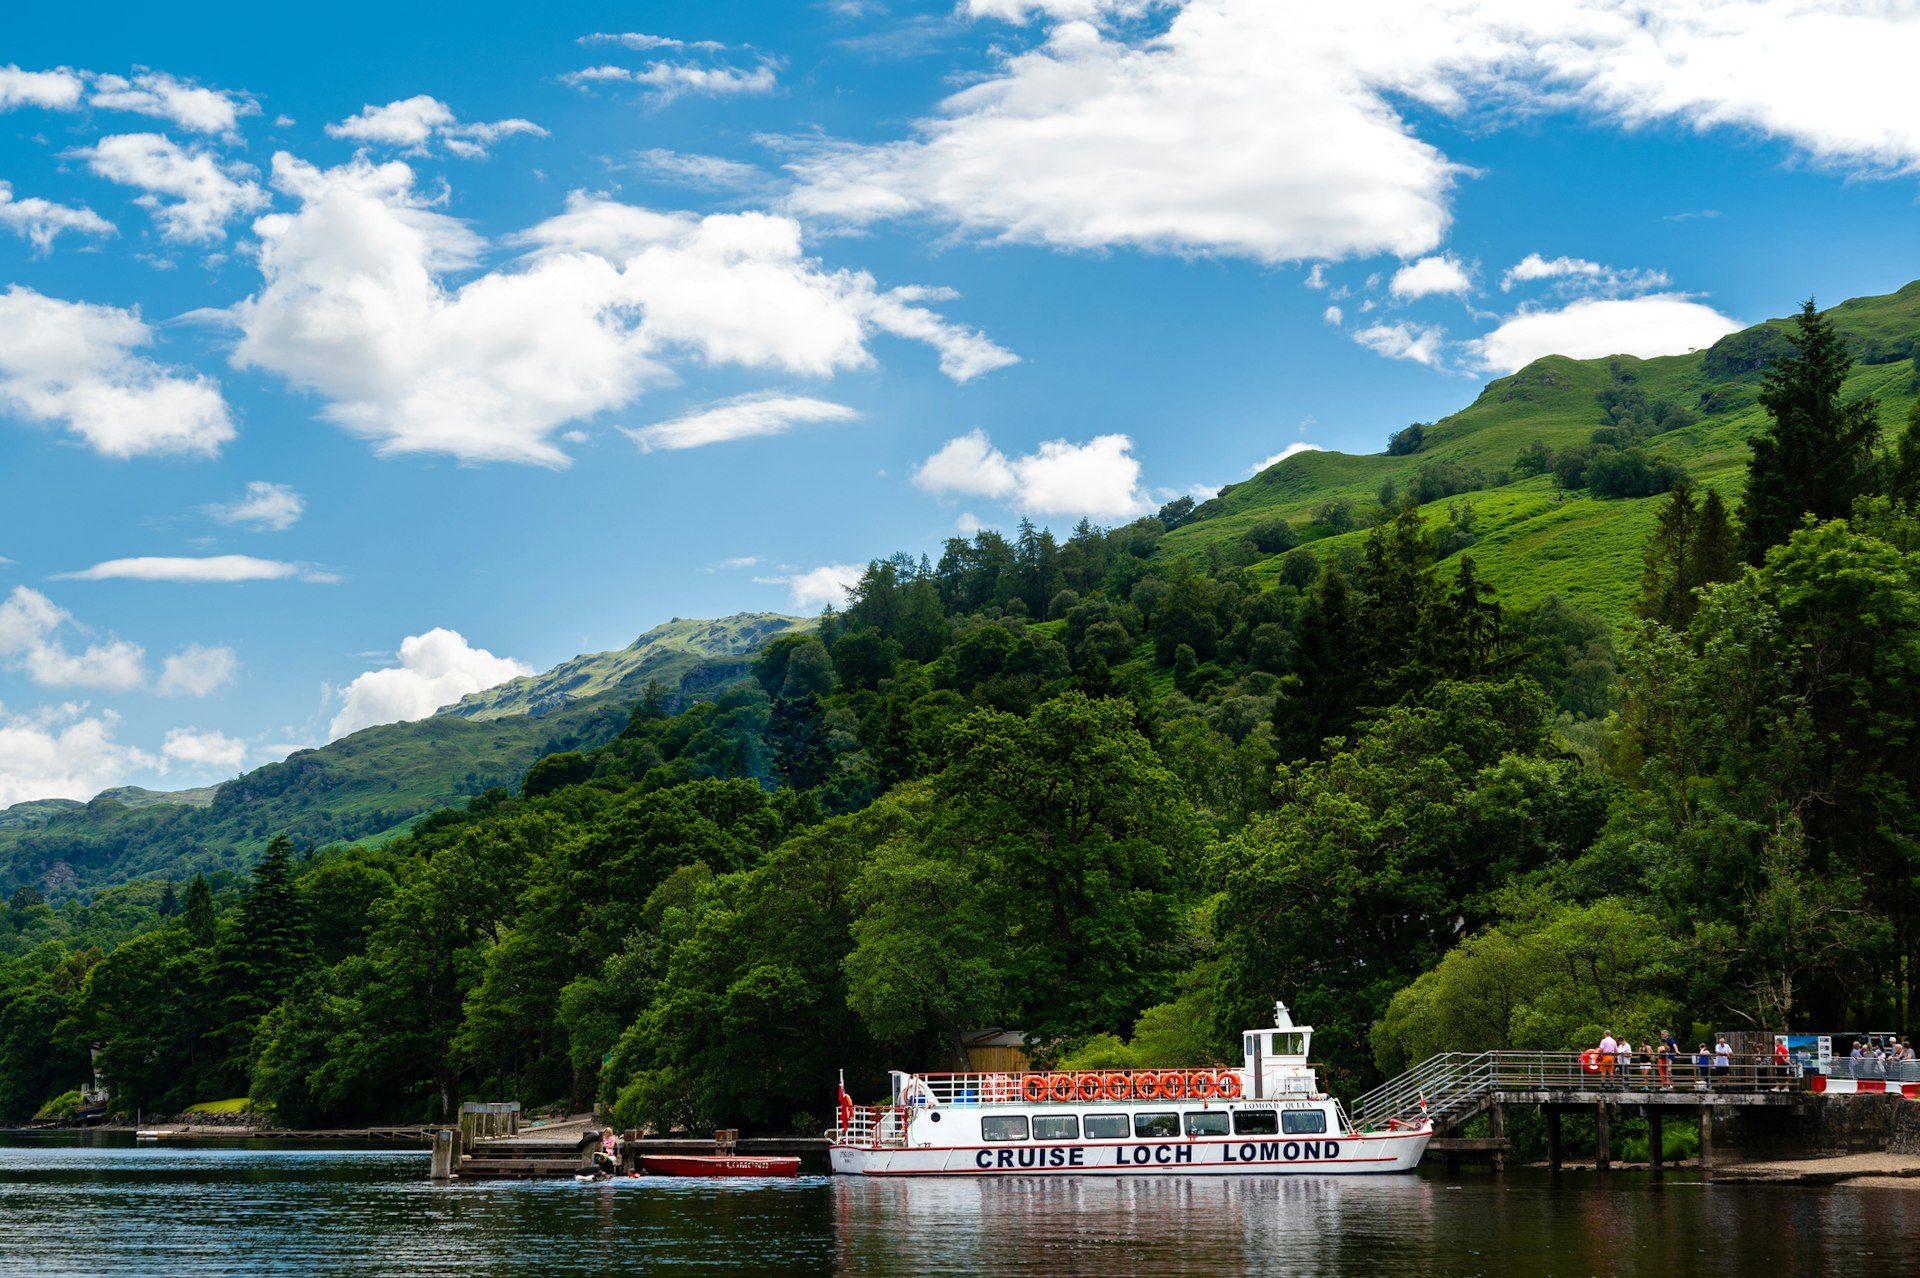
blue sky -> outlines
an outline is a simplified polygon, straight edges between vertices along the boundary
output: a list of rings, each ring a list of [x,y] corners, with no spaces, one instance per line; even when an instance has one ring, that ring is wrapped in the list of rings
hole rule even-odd
[[[1889,291],[1912,279],[1920,124],[1904,87],[1920,57],[1920,21],[1906,7],[1718,0],[1298,5],[1259,0],[962,0],[956,5],[844,0],[813,5],[328,6],[323,16],[216,5],[8,13],[0,38],[0,804],[134,783],[169,789],[211,782],[366,724],[417,715],[509,674],[615,646],[668,617],[820,608],[853,564],[980,526],[1122,522],[1184,492],[1210,492],[1294,445],[1377,452],[1390,430],[1461,407],[1484,381],[1541,354],[1671,353],[1798,304]]]

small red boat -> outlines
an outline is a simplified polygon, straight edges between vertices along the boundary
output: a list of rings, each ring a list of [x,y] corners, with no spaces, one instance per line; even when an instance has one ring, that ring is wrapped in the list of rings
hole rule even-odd
[[[645,1154],[639,1160],[648,1174],[685,1177],[794,1177],[798,1175],[800,1162],[799,1157],[760,1157],[729,1155],[661,1155]]]

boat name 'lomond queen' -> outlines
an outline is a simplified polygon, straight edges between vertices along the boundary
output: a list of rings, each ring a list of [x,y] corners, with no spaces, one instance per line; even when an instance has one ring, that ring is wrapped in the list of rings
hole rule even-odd
[[[1432,1136],[1431,1122],[1390,1123],[1385,1130],[1354,1129],[1337,1101],[1320,1090],[1316,1068],[1308,1063],[1313,1027],[1295,1025],[1284,1003],[1276,1003],[1275,1026],[1243,1034],[1243,1065],[1234,1069],[935,1074],[892,1073],[892,1100],[881,1106],[858,1106],[841,1091],[838,1127],[830,1134],[833,1171],[840,1174],[893,1175],[1361,1174],[1411,1171]]]

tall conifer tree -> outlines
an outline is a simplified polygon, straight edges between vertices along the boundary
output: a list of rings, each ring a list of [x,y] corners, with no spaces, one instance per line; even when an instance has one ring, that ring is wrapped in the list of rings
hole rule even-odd
[[[1870,490],[1878,428],[1874,401],[1867,397],[1842,405],[1839,395],[1853,362],[1839,333],[1809,298],[1796,320],[1795,352],[1775,362],[1766,372],[1759,400],[1772,419],[1771,429],[1751,439],[1753,451],[1741,514],[1743,558],[1754,565],[1762,564],[1767,550],[1786,541],[1808,512],[1823,521],[1848,516],[1855,498]]]

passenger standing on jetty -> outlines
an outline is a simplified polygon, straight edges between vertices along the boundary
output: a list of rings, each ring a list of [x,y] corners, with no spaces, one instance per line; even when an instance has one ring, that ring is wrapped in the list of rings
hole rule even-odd
[[[1617,1044],[1610,1030],[1604,1033],[1598,1047],[1598,1062],[1601,1076],[1600,1087],[1605,1090],[1613,1085]]]
[[[1664,1031],[1657,1048],[1660,1083],[1662,1090],[1670,1091],[1672,1087],[1673,1066],[1677,1056],[1677,1046],[1670,1031]]]

